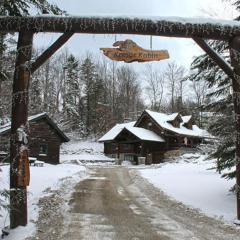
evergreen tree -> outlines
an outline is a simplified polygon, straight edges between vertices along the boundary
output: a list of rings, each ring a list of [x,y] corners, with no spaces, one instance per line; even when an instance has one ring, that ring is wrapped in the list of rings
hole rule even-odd
[[[10,43],[14,43],[16,48],[16,44],[14,40],[13,35],[0,33],[0,107],[1,105],[0,114],[0,118],[5,118],[10,115],[10,110],[11,94],[11,83],[12,79],[15,60],[15,52],[9,50]],[[61,14],[66,13],[61,10],[54,4],[49,3],[47,0],[0,0],[0,15],[5,16],[23,16],[30,15],[30,10],[39,13],[44,13]],[[8,55],[11,54],[11,57]],[[7,102],[7,105],[4,103]],[[9,105],[9,107],[6,106]]]
[[[81,74],[81,78],[85,86],[84,88],[85,100],[85,122],[87,134],[91,134],[94,130],[94,124],[96,117],[96,110],[95,112],[97,101],[97,90],[98,92],[97,85],[97,78],[96,67],[93,62],[90,56],[87,56],[84,60],[80,68]]]
[[[235,148],[236,134],[234,112],[233,106],[232,91],[232,80],[206,55],[208,54],[204,54],[195,58],[192,64],[193,73],[190,75],[190,79],[196,81],[200,81],[204,79],[208,82],[208,87],[211,91],[208,95],[211,99],[210,103],[205,106],[205,111],[209,111],[213,113],[214,116],[208,126],[209,130],[212,134],[218,138],[217,149],[213,152],[211,156],[217,159],[216,166],[216,171],[221,172],[224,170],[229,170],[229,172],[223,174],[222,176],[228,178],[235,178],[235,170],[232,170],[236,163],[235,160]],[[222,56],[229,62],[229,49],[228,42],[218,41],[209,41],[210,46],[217,52]],[[240,1],[235,1],[234,4],[239,11],[240,5]]]
[[[65,119],[65,126],[66,126],[68,130],[77,130],[81,121],[79,110],[79,106],[81,103],[81,92],[79,74],[79,64],[76,58],[72,55],[70,55],[67,60],[66,66],[64,66],[66,70],[65,88],[65,92],[63,98],[64,104],[63,102],[64,110],[63,108]]]
[[[57,5],[53,4],[51,4],[46,0],[2,0],[2,6],[4,13],[3,15],[14,16],[19,16],[30,15],[30,10],[35,10],[39,13],[51,13],[56,15],[64,13],[64,12],[57,7]]]

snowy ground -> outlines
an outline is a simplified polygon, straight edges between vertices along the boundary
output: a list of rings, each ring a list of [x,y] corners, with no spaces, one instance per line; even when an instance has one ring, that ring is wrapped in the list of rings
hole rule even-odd
[[[61,164],[55,165],[45,164],[44,167],[37,167],[31,166],[31,176],[30,185],[28,189],[28,206],[29,222],[26,228],[20,227],[13,231],[11,231],[11,237],[5,239],[14,239],[21,240],[33,234],[36,229],[34,223],[38,218],[38,212],[39,210],[37,204],[39,199],[49,194],[48,189],[54,190],[55,189],[59,189],[63,179],[70,178],[71,183],[69,192],[74,189],[75,184],[79,182],[86,174],[86,170],[85,166],[82,166],[82,163],[95,164],[103,163],[104,164],[113,164],[114,159],[105,157],[103,153],[103,144],[89,141],[73,141],[62,145],[60,157]],[[0,182],[0,188],[1,190],[9,188],[9,164],[1,167]],[[9,225],[9,216],[7,212],[0,208],[0,224],[0,229]]]
[[[213,167],[213,161],[205,160],[206,156],[197,154],[185,154],[177,159],[177,161],[172,163],[165,163],[155,168],[139,170],[142,176],[144,177],[156,187],[164,191],[169,196],[183,203],[199,210],[209,216],[218,218],[228,222],[233,222],[236,215],[236,203],[235,195],[228,190],[234,185],[234,180],[228,181],[220,177],[220,175],[213,170],[207,170]]]
[[[111,158],[106,157],[103,153],[103,144],[92,141],[71,141],[67,143],[62,145],[61,150],[61,154],[60,161],[62,162],[66,162],[79,163],[79,164],[84,163],[88,163],[96,164],[109,162],[107,163],[113,163],[115,160]]]
[[[10,236],[5,239],[14,240],[12,239],[20,240],[34,233],[35,229],[35,225],[34,223],[38,217],[38,208],[37,204],[40,198],[48,194],[48,191],[44,191],[47,189],[58,189],[61,183],[60,180],[71,176],[72,188],[73,188],[75,184],[79,182],[81,178],[85,177],[86,171],[86,167],[82,166],[70,164],[65,164],[55,165],[45,164],[44,167],[31,167],[31,180],[30,185],[28,189],[28,204],[29,224],[25,227],[19,227],[15,230],[11,232]],[[9,185],[9,166],[4,166],[0,168],[2,169],[0,181],[0,189],[8,189]],[[1,211],[2,219],[0,216],[0,227],[1,229],[5,226],[9,225],[9,217],[7,211]]]
[[[186,154],[176,159],[175,162],[164,163],[159,165],[145,166],[132,166],[128,163],[124,163],[124,169],[132,168],[137,169],[141,174],[145,178],[156,187],[161,189],[169,196],[187,205],[198,209],[209,216],[224,220],[228,222],[233,222],[236,213],[235,198],[234,194],[228,191],[234,185],[234,181],[228,181],[222,178],[213,170],[206,170],[213,166],[213,162],[205,160],[206,156],[198,154]],[[25,228],[19,228],[15,231],[11,232],[11,237],[5,239],[9,240],[16,239],[21,240],[35,231],[35,227],[34,223],[38,217],[38,208],[37,204],[39,199],[51,193],[45,189],[61,189],[61,179],[67,178],[71,179],[70,190],[73,190],[75,184],[86,176],[86,168],[81,164],[86,162],[88,166],[95,163],[99,165],[112,165],[114,160],[103,156],[103,144],[91,142],[72,141],[63,145],[61,151],[61,164],[55,166],[53,165],[45,164],[44,167],[31,167],[31,184],[29,188],[28,204],[29,208],[29,225]],[[0,178],[0,189],[8,188],[9,184],[7,179],[9,179],[9,166],[3,166]],[[6,212],[0,212],[4,216],[0,218],[0,229],[9,223],[8,216]]]

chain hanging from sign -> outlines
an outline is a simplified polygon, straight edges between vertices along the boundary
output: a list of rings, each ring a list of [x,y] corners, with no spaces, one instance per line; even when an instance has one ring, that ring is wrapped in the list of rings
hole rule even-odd
[[[169,58],[169,54],[167,50],[148,50],[144,49],[139,46],[133,41],[129,39],[128,39],[124,41],[117,41],[112,45],[116,48],[101,48],[99,49],[103,51],[103,54],[112,60],[119,61],[123,61],[127,63],[136,62],[141,62],[158,61],[162,60],[167,59]]]

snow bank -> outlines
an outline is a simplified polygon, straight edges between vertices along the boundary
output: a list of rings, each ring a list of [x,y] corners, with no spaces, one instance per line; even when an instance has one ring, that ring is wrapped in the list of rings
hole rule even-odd
[[[85,176],[86,172],[86,168],[82,166],[76,165],[66,164],[52,165],[48,164],[44,164],[44,167],[35,167],[31,166],[31,178],[30,185],[28,189],[28,206],[29,222],[26,227],[19,227],[15,230],[11,231],[10,236],[5,239],[11,240],[15,239],[20,240],[25,238],[25,237],[33,234],[35,230],[35,226],[34,221],[36,221],[38,217],[38,208],[37,204],[40,198],[48,194],[44,190],[48,188],[54,189],[58,189],[60,185],[59,180],[63,178],[69,177],[73,177],[73,182],[78,182]],[[0,189],[9,188],[9,166],[3,166],[0,180]],[[9,218],[7,212],[0,212],[4,217],[0,219],[0,228],[2,228],[6,225],[9,225]],[[4,221],[6,217],[6,223]]]
[[[213,166],[213,161],[204,161],[205,156],[189,154],[181,157],[179,162],[162,164],[161,168],[147,169],[139,170],[142,176],[144,177],[155,186],[163,191],[171,197],[185,204],[198,209],[209,216],[219,218],[232,223],[236,215],[236,203],[235,195],[228,190],[234,185],[234,180],[228,181],[220,177],[220,175],[213,170],[207,170]]]
[[[63,164],[63,162],[84,163],[89,163],[110,162],[114,162],[115,160],[111,158],[106,157],[103,152],[104,152],[104,147],[103,143],[100,143],[92,141],[70,141],[70,142],[63,144],[62,143],[60,160]]]

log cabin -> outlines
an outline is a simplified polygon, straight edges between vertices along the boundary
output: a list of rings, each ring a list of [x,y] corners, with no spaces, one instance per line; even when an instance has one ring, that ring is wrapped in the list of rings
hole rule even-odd
[[[195,125],[192,116],[182,116],[178,113],[168,114],[150,111],[151,110],[145,110],[137,120],[138,121],[119,124],[116,125],[98,140],[104,143],[104,151],[105,155],[123,160],[129,160],[137,163],[139,157],[146,157],[146,164],[156,163],[160,163],[163,159],[166,152],[184,147],[195,148],[205,138],[209,137],[208,132]]]
[[[68,142],[69,138],[64,134],[53,120],[49,117],[47,113],[41,113],[28,118],[29,128],[29,134],[28,138],[29,142],[29,156],[37,158],[39,160],[52,164],[60,164],[60,147],[63,142]],[[0,126],[0,157],[5,158],[8,154],[9,156],[10,137],[11,123]]]

